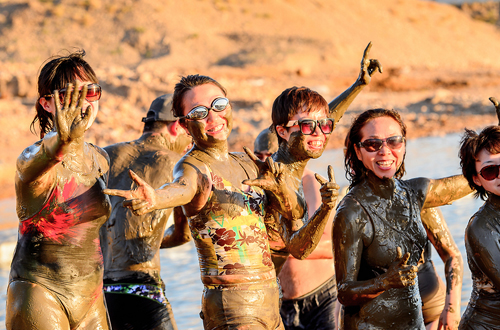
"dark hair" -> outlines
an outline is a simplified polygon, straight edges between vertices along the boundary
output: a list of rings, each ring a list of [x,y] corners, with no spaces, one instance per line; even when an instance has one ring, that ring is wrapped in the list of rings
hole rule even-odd
[[[182,103],[184,94],[188,91],[197,86],[208,84],[213,84],[220,88],[224,95],[227,96],[227,91],[222,85],[212,78],[207,76],[197,74],[195,75],[189,75],[181,78],[181,80],[175,85],[172,104],[172,110],[175,117],[183,117],[183,112]]]
[[[174,121],[149,121],[144,123],[143,132],[154,132],[162,129],[166,126],[173,122]]]
[[[30,130],[35,134],[35,124],[37,120],[39,121],[40,135],[41,139],[47,133],[51,131],[54,125],[52,115],[44,109],[39,102],[40,98],[52,94],[54,90],[62,89],[69,83],[76,79],[92,81],[94,83],[99,83],[94,71],[90,66],[83,58],[86,54],[83,49],[64,56],[57,56],[49,58],[40,71],[38,78],[38,98],[36,104],[36,114],[30,126]],[[51,98],[47,96],[46,98]]]
[[[323,109],[328,113],[328,103],[320,94],[306,87],[298,87],[294,86],[283,91],[275,100],[272,107],[272,126],[269,128],[276,133],[276,126],[282,125],[286,125],[291,118],[300,111],[307,112],[311,112]],[[277,133],[278,143],[279,145],[284,140]]]
[[[476,170],[476,163],[479,152],[484,149],[492,154],[496,154],[500,153],[500,126],[489,126],[482,130],[479,135],[475,132],[473,130],[465,129],[465,133],[461,140],[459,154],[460,160],[460,164],[462,168],[462,173],[467,180],[471,188],[476,190],[475,197],[479,197],[485,201],[489,193],[481,186],[475,184],[473,177],[479,173]]]
[[[349,130],[345,140],[345,159],[344,164],[346,172],[346,177],[350,183],[350,188],[352,188],[363,180],[366,175],[368,170],[365,167],[362,161],[358,159],[356,152],[355,147],[360,142],[362,137],[361,130],[368,122],[376,118],[383,117],[391,117],[399,124],[403,137],[406,137],[406,126],[402,120],[398,112],[394,110],[384,109],[371,109],[364,112],[355,118]],[[395,178],[399,179],[405,174],[404,157],[403,155],[403,160],[400,166],[395,173]]]

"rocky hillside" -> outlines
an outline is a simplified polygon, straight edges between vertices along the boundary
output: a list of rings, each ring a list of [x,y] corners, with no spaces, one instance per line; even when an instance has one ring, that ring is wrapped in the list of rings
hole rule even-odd
[[[473,18],[477,10],[462,10],[458,7],[429,1],[407,0],[337,0],[187,0],[183,1],[125,0],[104,1],[96,0],[0,0],[0,123],[4,129],[0,133],[4,148],[0,161],[0,182],[6,182],[8,189],[0,189],[0,197],[12,194],[12,183],[15,159],[22,149],[37,139],[28,130],[34,114],[33,106],[36,101],[36,75],[43,62],[52,55],[63,54],[74,49],[86,49],[88,62],[95,68],[104,90],[97,121],[88,133],[88,140],[103,146],[118,141],[134,139],[140,134],[141,118],[152,100],[157,96],[171,91],[179,76],[194,73],[210,75],[225,85],[238,113],[231,141],[232,147],[241,151],[241,145],[249,145],[261,129],[269,125],[271,101],[284,89],[293,85],[305,85],[317,90],[328,99],[335,97],[356,79],[363,50],[369,41],[373,42],[371,57],[379,59],[384,67],[384,73],[376,76],[352,107],[352,113],[374,106],[392,107],[402,111],[413,135],[434,134],[463,129],[465,123],[479,126],[496,121],[490,114],[483,118],[476,115],[493,113],[487,99],[490,95],[500,97],[500,42],[500,31],[493,19]],[[340,146],[349,120],[347,115],[332,137],[331,146]]]

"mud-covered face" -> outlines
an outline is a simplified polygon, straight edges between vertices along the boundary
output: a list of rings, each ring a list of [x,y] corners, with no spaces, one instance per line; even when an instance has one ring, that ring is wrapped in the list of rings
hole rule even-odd
[[[298,124],[287,128],[280,126],[277,130],[282,138],[287,141],[289,151],[299,160],[317,158],[321,156],[326,147],[330,134],[323,133],[318,124],[312,134],[306,135],[302,133]],[[322,110],[310,112],[299,112],[292,117],[289,122],[307,119],[318,120],[327,118],[326,112]]]
[[[363,162],[365,168],[373,172],[378,178],[392,178],[395,174],[402,163],[404,159],[405,151],[405,143],[403,143],[397,148],[391,148],[385,141],[378,151],[370,151],[363,147],[355,146],[356,154],[359,160]],[[372,119],[361,128],[362,142],[368,139],[379,139],[384,140],[390,137],[397,136],[402,136],[402,132],[399,123],[391,117],[385,116]]]
[[[183,125],[189,132],[192,137],[195,144],[201,148],[209,148],[217,146],[219,144],[226,144],[227,140],[232,128],[232,109],[230,104],[225,110],[218,112],[211,110],[206,118],[199,120],[195,120],[185,119]],[[183,108],[183,116],[187,115],[193,108],[201,105],[210,108],[213,102],[216,98],[225,97],[224,93],[220,88],[213,84],[208,83],[203,85],[197,86],[188,91],[184,94],[182,102]]]
[[[486,180],[483,176],[479,174],[483,169],[486,174],[485,177],[490,178],[494,176],[489,173],[492,170],[499,170],[492,167],[493,168],[484,169],[490,166],[500,165],[500,154],[493,154],[489,153],[486,149],[482,149],[477,155],[477,159],[475,165],[477,174],[473,176],[474,183],[478,185],[483,187],[487,192],[500,196],[500,179],[498,174],[493,180]]]

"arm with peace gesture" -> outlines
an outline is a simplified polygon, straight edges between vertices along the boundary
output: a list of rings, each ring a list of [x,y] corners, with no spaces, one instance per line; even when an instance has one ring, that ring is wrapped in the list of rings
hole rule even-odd
[[[105,189],[104,193],[109,195],[123,197],[125,200],[122,205],[132,210],[135,215],[142,215],[150,212],[156,210],[185,205],[193,199],[197,190],[196,172],[194,175],[195,179],[189,178],[194,173],[186,173],[190,170],[184,172],[185,176],[181,176],[175,179],[173,183],[168,183],[155,190],[150,185],[130,169],[129,174],[136,186],[134,189],[129,190],[109,189]],[[174,175],[177,173],[174,169]]]
[[[301,219],[305,211],[305,200],[298,194],[296,190],[287,183],[287,177],[290,178],[290,174],[285,165],[279,162],[275,162],[270,156],[264,162],[258,159],[251,150],[244,146],[244,150],[257,167],[259,172],[259,178],[245,180],[241,183],[251,186],[256,186],[266,191],[271,207],[275,208],[283,216],[288,219]]]
[[[320,241],[329,218],[337,200],[339,187],[335,181],[333,168],[330,164],[328,167],[328,181],[316,172],[315,177],[321,186],[320,191],[322,202],[320,206],[308,220],[304,221],[304,225],[298,229],[294,230],[291,222],[286,219],[282,223],[283,238],[293,256],[298,259],[305,259],[312,253]]]
[[[371,41],[365,49],[363,55],[361,62],[361,67],[359,75],[355,83],[329,103],[329,117],[334,119],[336,125],[351,104],[364,87],[370,83],[372,74],[378,70],[381,74],[383,70],[382,66],[377,59],[370,59],[369,55],[372,45]]]

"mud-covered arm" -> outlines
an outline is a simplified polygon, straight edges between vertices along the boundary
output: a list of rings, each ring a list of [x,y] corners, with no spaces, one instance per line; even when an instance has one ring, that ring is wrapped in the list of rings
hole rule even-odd
[[[200,191],[205,191],[204,186],[209,184],[203,180],[203,176],[197,167],[185,161],[181,161],[174,167],[174,182],[166,184],[156,190],[131,170],[129,170],[130,177],[136,183],[136,188],[131,190],[105,189],[103,192],[109,195],[122,197],[126,199],[123,203],[124,206],[129,208],[137,215],[142,215],[155,210],[175,207],[184,205],[192,201],[196,194]]]
[[[335,265],[336,278],[338,286],[338,299],[342,304],[347,306],[363,304],[375,298],[390,288],[398,288],[415,284],[415,279],[418,267],[406,265],[410,255],[408,251],[403,257],[400,247],[396,247],[396,257],[385,273],[368,280],[362,281],[358,281],[358,276],[362,259],[362,255],[364,247],[364,239],[373,235],[373,229],[365,213],[359,204],[350,199],[344,198],[335,216],[332,236]]]
[[[439,179],[427,179],[421,178],[415,180],[420,180],[421,184],[418,184],[424,187],[424,191],[427,191],[423,208],[436,207],[452,203],[454,201],[464,197],[473,192],[467,181],[463,175],[458,175]]]
[[[494,221],[489,221],[479,218],[482,215],[476,215],[476,217],[470,220],[470,224],[467,228],[465,234],[465,239],[467,250],[471,252],[468,256],[469,260],[472,260],[480,270],[493,284],[497,290],[500,290],[500,226]]]
[[[182,207],[174,207],[173,214],[174,224],[172,225],[166,230],[160,246],[160,248],[169,248],[179,246],[188,242],[192,239],[187,219],[183,212]]]
[[[435,248],[444,263],[446,282],[446,293],[445,306],[440,317],[440,322],[444,327],[444,329],[457,329],[460,321],[460,313],[461,293],[463,277],[463,261],[462,256],[455,242],[443,216],[440,210],[436,208],[424,209],[421,213],[422,222],[427,232],[427,236]]]
[[[303,260],[309,256],[315,249],[319,243],[324,232],[325,227],[335,206],[337,200],[339,187],[335,181],[333,168],[329,165],[328,170],[329,181],[317,174],[316,173],[315,178],[320,185],[319,194],[321,198],[321,203],[312,216],[300,228],[296,228],[289,220],[281,217],[280,221],[283,228],[283,233],[282,237],[288,249],[293,257]]]
[[[382,67],[378,60],[374,59],[369,59],[369,54],[372,44],[370,42],[364,51],[363,57],[361,63],[361,68],[360,73],[356,81],[351,86],[329,103],[329,117],[333,119],[336,125],[351,104],[364,87],[370,83],[372,74],[377,70],[382,74]]]

